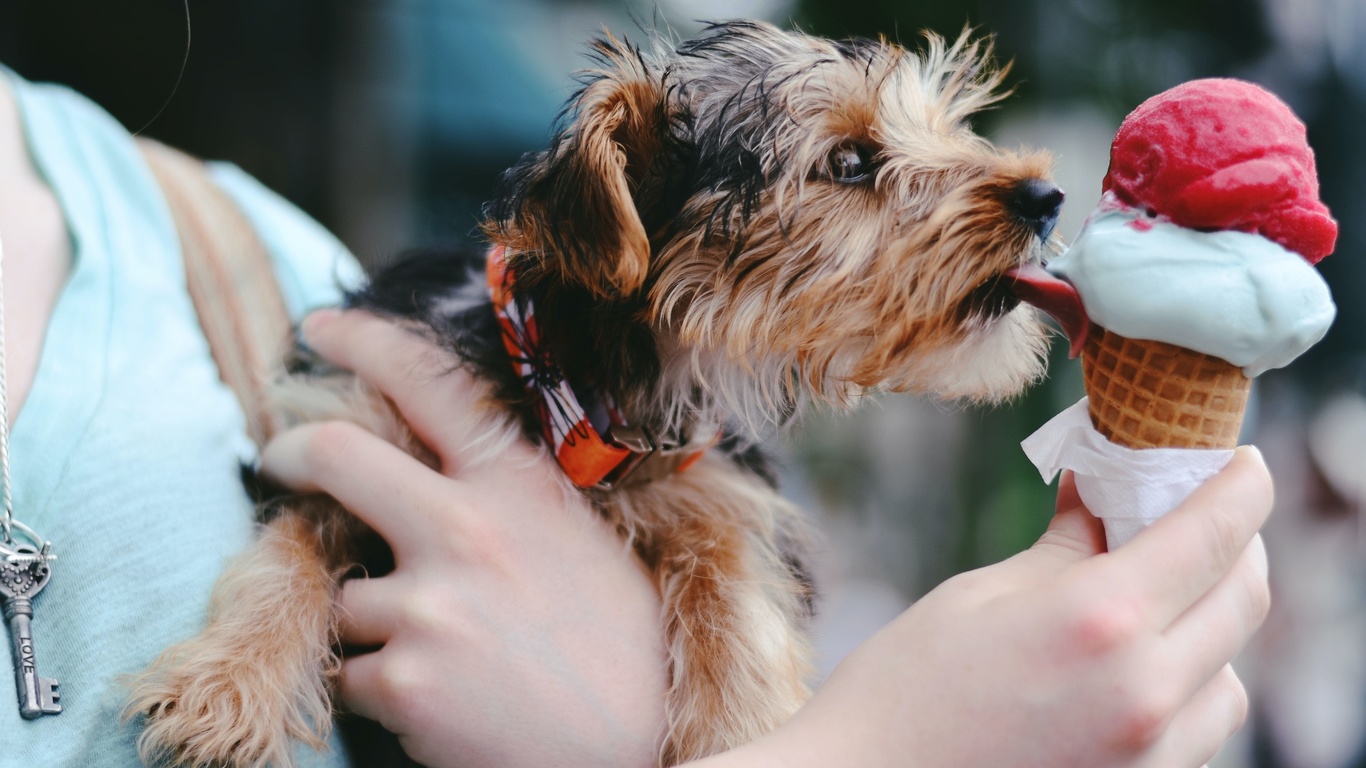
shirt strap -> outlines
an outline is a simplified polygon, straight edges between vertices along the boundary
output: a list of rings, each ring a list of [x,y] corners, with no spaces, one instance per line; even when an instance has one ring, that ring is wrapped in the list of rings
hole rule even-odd
[[[240,208],[213,180],[204,162],[149,139],[139,138],[139,146],[166,199],[181,242],[188,290],[221,378],[235,394],[246,417],[248,433],[259,447],[281,427],[268,404],[266,389],[271,373],[278,368],[292,336],[292,325],[265,246]]]

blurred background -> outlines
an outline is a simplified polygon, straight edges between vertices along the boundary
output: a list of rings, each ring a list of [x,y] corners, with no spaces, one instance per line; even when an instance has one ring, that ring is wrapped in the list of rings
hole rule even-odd
[[[0,60],[29,79],[66,82],[104,106],[128,127],[203,156],[234,161],[326,224],[371,266],[420,241],[471,236],[498,174],[523,152],[543,147],[587,40],[604,27],[639,39],[641,27],[668,27],[684,38],[704,19],[756,16],[825,36],[885,36],[916,48],[926,28],[953,37],[967,24],[996,36],[999,58],[1012,61],[1013,98],[978,119],[977,129],[998,143],[1048,148],[1057,154],[1057,178],[1069,195],[1061,232],[1070,239],[1098,197],[1111,136],[1125,114],[1148,96],[1191,77],[1236,76],[1261,83],[1284,98],[1308,124],[1325,199],[1342,224],[1337,254],[1320,265],[1337,298],[1340,316],[1329,338],[1291,367],[1259,378],[1245,439],[1260,444],[1278,481],[1278,510],[1266,532],[1276,599],[1272,618],[1237,666],[1254,697],[1251,723],[1214,765],[1220,768],[1366,768],[1366,565],[1366,303],[1348,298],[1365,287],[1366,141],[1366,2],[1359,0],[746,0],[473,1],[469,0],[190,0],[193,43],[177,89],[187,37],[183,0],[0,0]],[[885,397],[851,416],[815,415],[787,440],[787,492],[809,509],[825,535],[818,567],[823,594],[818,628],[824,668],[944,577],[1005,558],[1034,542],[1051,514],[1053,496],[1017,448],[1020,440],[1081,395],[1080,370],[1058,346],[1049,380],[1006,408],[975,410],[903,397]]]

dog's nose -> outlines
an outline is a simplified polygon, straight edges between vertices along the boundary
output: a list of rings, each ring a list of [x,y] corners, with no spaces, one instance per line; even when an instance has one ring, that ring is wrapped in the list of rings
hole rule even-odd
[[[1050,236],[1057,224],[1060,208],[1064,198],[1064,192],[1052,183],[1042,179],[1032,178],[1023,180],[1016,184],[1010,204],[1014,212],[1033,229],[1040,238],[1045,240]]]

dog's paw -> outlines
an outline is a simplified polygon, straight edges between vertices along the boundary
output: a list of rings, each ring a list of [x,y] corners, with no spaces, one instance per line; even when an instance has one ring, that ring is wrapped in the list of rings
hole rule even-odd
[[[132,692],[125,708],[125,720],[138,720],[142,729],[137,742],[139,754],[145,764],[219,768],[292,768],[295,741],[323,750],[332,720],[325,675],[319,672],[335,665],[335,658],[319,660],[304,671],[278,653],[256,654],[239,642],[227,642],[210,632],[167,650],[152,666],[129,682]]]

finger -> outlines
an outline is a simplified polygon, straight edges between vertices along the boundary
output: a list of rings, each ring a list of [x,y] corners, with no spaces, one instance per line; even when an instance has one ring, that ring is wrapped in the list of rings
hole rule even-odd
[[[338,692],[349,709],[356,714],[379,723],[392,732],[396,732],[391,701],[398,696],[391,672],[385,665],[384,651],[380,651],[352,656],[344,660],[338,679]]]
[[[1109,556],[1091,561],[1082,576],[1122,600],[1136,600],[1152,608],[1149,614],[1159,629],[1164,629],[1224,577],[1270,514],[1273,494],[1271,479],[1257,449],[1241,446],[1226,468],[1198,488],[1186,501]]]
[[[391,594],[393,576],[376,579],[366,578],[352,578],[343,583],[338,601],[339,610],[340,638],[345,645],[356,647],[382,646],[392,638],[397,621],[398,603]]]
[[[1181,669],[1176,678],[1204,682],[1239,652],[1264,620],[1270,607],[1270,595],[1267,579],[1266,553],[1260,536],[1255,536],[1235,566],[1215,587],[1175,621],[1163,635],[1164,643]]]
[[[1225,665],[1180,709],[1161,738],[1141,765],[1145,768],[1179,768],[1183,766],[1202,766],[1209,762],[1245,722],[1248,710],[1248,699],[1245,689],[1230,666]]]
[[[1046,531],[1026,555],[1039,561],[1045,561],[1054,566],[1061,566],[1105,552],[1105,539],[1103,525],[1085,507],[1077,493],[1073,473],[1067,470],[1063,474],[1059,487],[1055,513]]]
[[[312,350],[334,364],[353,372],[393,401],[420,441],[437,452],[444,463],[455,458],[445,447],[460,445],[475,426],[481,413],[478,405],[483,398],[483,388],[467,370],[457,366],[455,358],[411,329],[362,311],[321,310],[308,316],[301,325],[304,339]]]
[[[457,484],[439,474],[395,446],[356,425],[339,421],[308,424],[280,432],[262,451],[262,471],[272,479],[296,491],[327,493],[377,531],[393,550],[396,560],[422,550],[439,517],[458,514],[460,508]],[[449,527],[449,519],[440,522]]]

